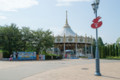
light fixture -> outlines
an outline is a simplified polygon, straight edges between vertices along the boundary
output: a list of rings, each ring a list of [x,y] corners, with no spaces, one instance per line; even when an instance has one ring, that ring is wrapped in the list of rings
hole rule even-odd
[[[96,4],[94,3],[91,4],[93,9],[94,11],[96,7]]]
[[[96,4],[99,5],[100,0],[96,0]]]

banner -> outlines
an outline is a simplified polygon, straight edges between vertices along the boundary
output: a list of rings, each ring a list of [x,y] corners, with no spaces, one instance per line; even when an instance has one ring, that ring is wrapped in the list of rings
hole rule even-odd
[[[41,55],[40,53],[39,58],[41,60],[45,60],[45,55]]]
[[[13,55],[13,59],[22,60],[36,60],[36,52],[14,52]]]

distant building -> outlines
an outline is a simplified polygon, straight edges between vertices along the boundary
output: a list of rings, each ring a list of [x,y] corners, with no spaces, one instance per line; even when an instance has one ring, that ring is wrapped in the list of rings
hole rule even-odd
[[[55,48],[59,48],[61,53],[63,56],[64,57],[72,56],[76,57],[83,56],[88,57],[92,57],[93,53],[92,55],[93,51],[92,53],[92,44],[93,40],[92,37],[88,37],[87,35],[84,36],[78,35],[74,32],[73,31],[69,25],[68,23],[67,14],[67,10],[66,13],[66,22],[64,26],[63,25],[63,29],[62,33],[58,34],[60,35],[55,36],[54,47]]]

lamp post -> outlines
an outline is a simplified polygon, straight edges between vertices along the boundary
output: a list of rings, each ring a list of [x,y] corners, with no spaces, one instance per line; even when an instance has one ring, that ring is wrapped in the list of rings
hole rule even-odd
[[[96,69],[95,76],[101,76],[100,70],[99,57],[98,44],[98,28],[96,28],[96,51],[95,55],[96,59],[95,57],[96,61]],[[92,5],[95,15],[96,19],[97,17],[97,12],[100,0],[95,0],[95,1]]]

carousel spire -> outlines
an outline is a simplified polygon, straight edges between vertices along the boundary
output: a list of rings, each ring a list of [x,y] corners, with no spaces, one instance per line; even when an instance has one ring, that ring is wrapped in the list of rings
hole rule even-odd
[[[67,9],[66,12],[66,24],[68,25],[67,13]]]
[[[76,36],[76,35],[72,30],[68,23],[68,19],[67,10],[66,12],[66,21],[64,26],[63,27],[63,32],[61,33],[63,37],[65,33],[65,36]]]
[[[66,21],[64,27],[65,28],[70,28],[69,24],[68,23],[68,18],[67,9],[66,12]]]

